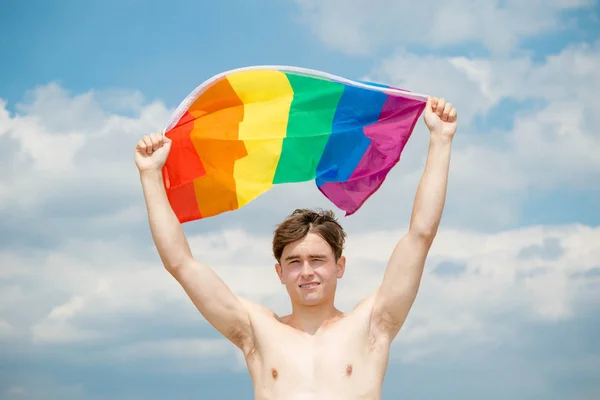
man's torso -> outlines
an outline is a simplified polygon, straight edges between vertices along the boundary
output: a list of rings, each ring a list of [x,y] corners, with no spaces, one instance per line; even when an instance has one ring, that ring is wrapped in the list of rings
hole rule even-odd
[[[330,400],[379,399],[383,380],[388,363],[389,341],[375,336],[370,325],[371,317],[371,301],[367,300],[349,314],[312,335],[301,332],[281,322],[276,316],[254,308],[250,313],[255,337],[252,351],[245,356],[255,389],[256,400],[279,399],[325,399]]]

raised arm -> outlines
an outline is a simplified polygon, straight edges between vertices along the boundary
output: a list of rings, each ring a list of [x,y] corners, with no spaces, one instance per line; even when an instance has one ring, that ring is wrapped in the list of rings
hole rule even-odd
[[[456,130],[456,110],[443,99],[429,98],[424,113],[424,119],[430,131],[430,142],[425,169],[417,190],[408,232],[399,242],[394,249],[385,272],[382,283],[375,295],[372,318],[372,327],[380,334],[386,335],[390,338],[395,337],[403,324],[416,297],[419,287],[426,258],[435,236],[441,219],[446,196],[452,139]]]
[[[248,351],[252,345],[252,331],[247,309],[242,302],[210,268],[196,261],[193,257],[180,223],[171,207],[166,194],[161,171],[171,147],[171,140],[159,134],[148,135],[135,146],[135,159],[139,172],[149,219],[150,228],[155,245],[164,266],[171,275],[178,281],[199,311],[213,327],[244,351]]]

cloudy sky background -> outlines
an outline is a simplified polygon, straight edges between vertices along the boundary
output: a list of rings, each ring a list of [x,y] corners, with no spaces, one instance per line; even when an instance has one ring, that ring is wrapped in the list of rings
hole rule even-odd
[[[330,0],[193,2],[189,1],[15,1],[0,2],[0,346],[0,399],[252,399],[251,384],[237,351],[210,328],[162,266],[152,244],[132,150],[142,135],[162,129],[176,106],[197,84],[224,70],[255,64],[281,64],[309,67],[352,78],[374,80],[449,99],[459,109],[460,126],[454,144],[447,205],[440,231],[429,257],[419,297],[393,348],[383,399],[600,399],[600,147],[598,95],[600,91],[600,12],[597,0],[422,1]],[[278,187],[237,212],[184,225],[195,255],[212,266],[235,291],[285,314],[290,310],[284,289],[278,284],[269,249],[274,225],[296,207],[331,206],[310,183]],[[376,194],[353,217],[339,217],[348,230],[348,271],[341,284],[337,306],[347,310],[379,284],[388,255],[406,229],[416,188],[424,165],[428,139],[422,119],[406,147],[402,160]]]

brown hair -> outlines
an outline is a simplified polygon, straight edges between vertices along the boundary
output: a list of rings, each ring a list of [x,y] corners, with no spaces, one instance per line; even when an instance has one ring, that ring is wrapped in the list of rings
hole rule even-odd
[[[336,261],[341,257],[344,246],[346,234],[332,211],[324,210],[297,209],[292,213],[275,229],[273,240],[273,254],[277,261],[280,262],[283,250],[287,245],[305,237],[310,232],[320,235],[332,248]]]

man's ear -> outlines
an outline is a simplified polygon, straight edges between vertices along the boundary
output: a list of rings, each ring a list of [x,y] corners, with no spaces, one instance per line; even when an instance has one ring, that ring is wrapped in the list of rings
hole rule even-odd
[[[275,269],[277,273],[281,283],[283,284],[282,272],[282,268],[280,264],[278,263],[275,264]]]
[[[346,259],[345,256],[341,256],[338,260],[337,265],[337,269],[336,274],[337,272],[337,278],[340,279],[342,278],[345,272],[346,263]]]

